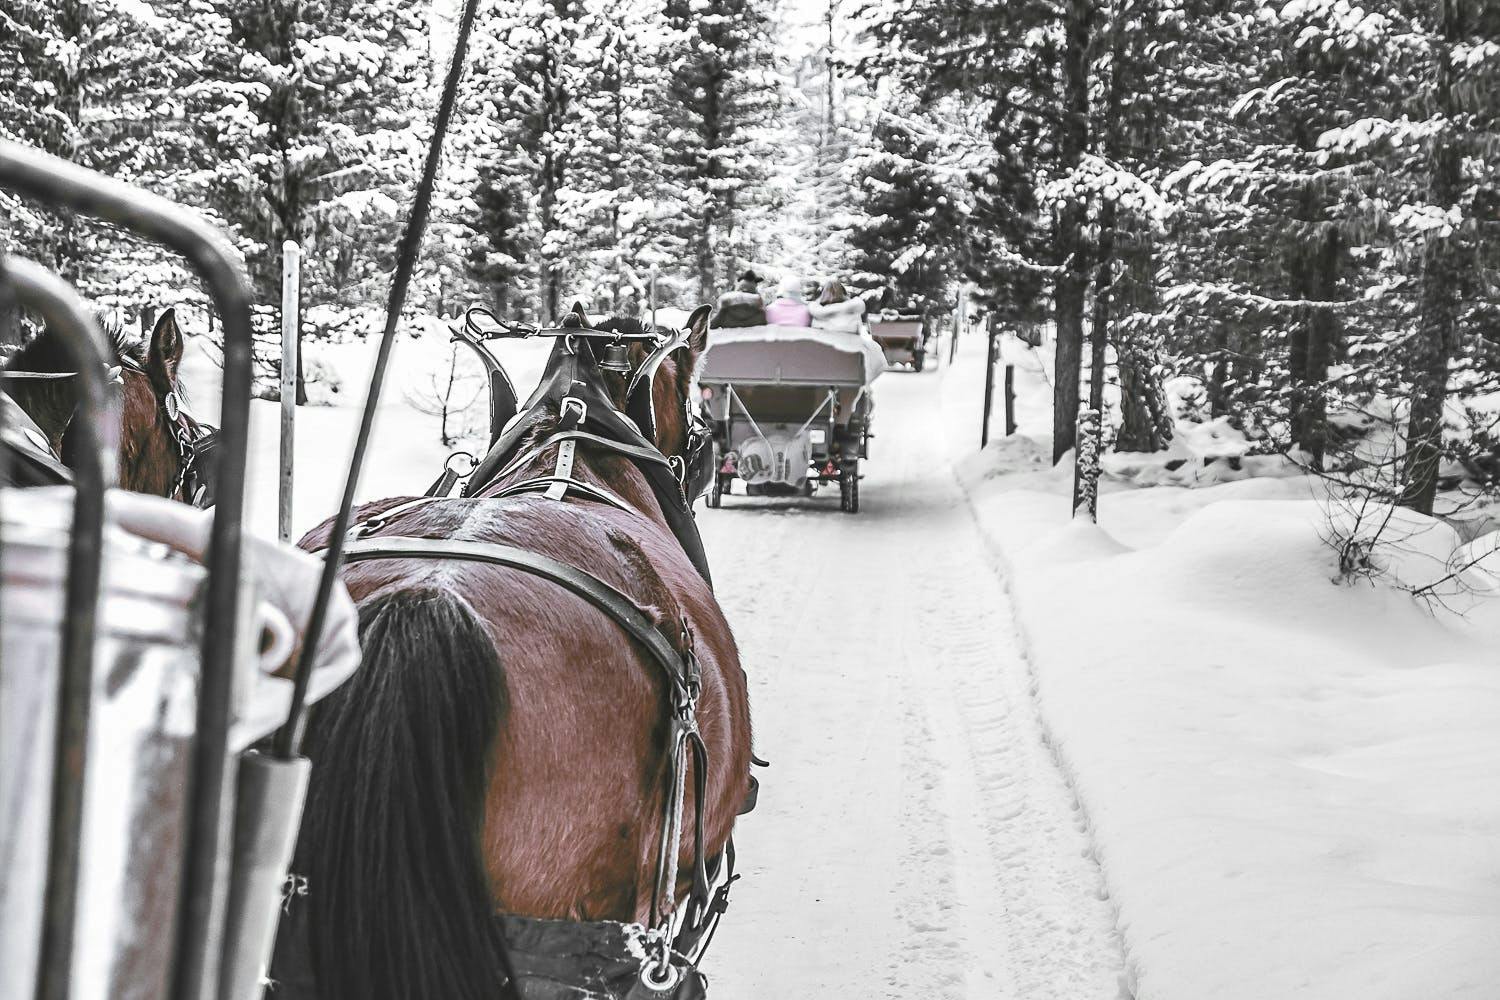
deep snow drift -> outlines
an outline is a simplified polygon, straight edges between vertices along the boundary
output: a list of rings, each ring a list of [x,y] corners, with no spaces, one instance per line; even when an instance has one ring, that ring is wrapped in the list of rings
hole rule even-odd
[[[1323,500],[1306,479],[1253,479],[1200,489],[1106,490],[1099,526],[1067,522],[1069,472],[1046,469],[1039,443],[1023,436],[999,442],[962,468],[985,533],[1006,567],[1046,724],[1089,817],[1125,943],[1132,988],[1141,999],[1493,997],[1500,977],[1500,767],[1500,590],[1493,577],[1473,570],[1441,589],[1445,608],[1398,590],[1441,578],[1459,539],[1445,524],[1399,511],[1373,558],[1383,575],[1341,583],[1336,555],[1322,540],[1349,513]],[[1046,393],[1033,364],[1022,378],[1022,436],[1044,411]]]

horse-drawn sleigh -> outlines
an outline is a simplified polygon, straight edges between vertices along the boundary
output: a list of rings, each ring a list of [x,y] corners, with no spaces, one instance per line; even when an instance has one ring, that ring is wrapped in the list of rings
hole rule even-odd
[[[812,493],[820,484],[835,483],[839,486],[841,509],[852,514],[859,511],[860,460],[867,456],[873,405],[870,387],[885,365],[878,349],[861,334],[798,327],[768,326],[716,330],[697,376],[713,426],[715,472],[707,495],[707,506],[718,507],[736,480],[744,482],[747,494]]]
[[[212,512],[188,508],[199,441],[180,419],[175,322],[164,318],[144,355],[116,355],[73,292],[38,269],[0,256],[0,297],[12,290],[69,353],[65,369],[26,373],[71,396],[64,427],[46,427],[46,408],[0,407],[6,472],[0,539],[5,608],[0,634],[0,995],[46,999],[126,997],[251,1000],[274,980],[276,998],[698,998],[706,986],[698,966],[734,881],[731,828],[754,797],[745,678],[713,592],[690,504],[708,483],[710,445],[690,388],[707,333],[705,308],[680,332],[573,316],[555,328],[506,331],[555,341],[546,376],[523,405],[491,358],[492,448],[457,496],[447,475],[425,494],[354,506],[358,479],[453,100],[451,71],[411,225],[399,252],[385,331],[339,512],[301,542],[323,560],[242,533],[251,376],[249,286],[226,244],[189,212],[16,144],[0,143],[0,185],[56,207],[96,215],[184,255],[208,288],[225,332],[225,377]],[[454,50],[458,67],[474,12],[470,2]],[[123,486],[168,494],[155,499],[111,489],[117,467]]]

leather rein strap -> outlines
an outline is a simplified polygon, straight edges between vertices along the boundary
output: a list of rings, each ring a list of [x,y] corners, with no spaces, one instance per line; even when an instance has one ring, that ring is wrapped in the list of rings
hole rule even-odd
[[[588,572],[529,550],[508,544],[405,536],[350,537],[344,548],[346,563],[385,559],[432,559],[480,562],[519,570],[552,582],[583,599],[615,621],[650,653],[661,667],[668,684],[671,715],[667,741],[670,770],[656,885],[653,891],[653,922],[662,927],[671,921],[682,835],[687,753],[694,757],[694,861],[690,912],[709,916],[723,909],[711,904],[711,883],[704,851],[704,803],[706,792],[707,752],[696,722],[696,703],[701,690],[701,673],[693,647],[694,638],[685,618],[680,622],[683,651],[679,652],[650,615],[626,594]],[[678,937],[695,943],[702,930],[690,920]],[[403,511],[436,498],[405,503],[378,517],[383,521]],[[662,955],[663,968],[670,956]]]

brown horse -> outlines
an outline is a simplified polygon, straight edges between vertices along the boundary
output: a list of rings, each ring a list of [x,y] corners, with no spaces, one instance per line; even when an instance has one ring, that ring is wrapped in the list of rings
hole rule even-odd
[[[159,318],[146,345],[128,341],[117,327],[109,330],[114,365],[118,368],[121,388],[121,421],[118,480],[123,489],[178,499],[192,499],[183,495],[183,466],[186,456],[176,435],[185,416],[181,411],[182,390],[177,378],[185,343],[173,309],[166,310]],[[4,390],[41,429],[53,453],[69,464],[77,435],[70,432],[78,395],[74,379],[24,377],[28,373],[36,375],[61,374],[74,370],[73,359],[59,338],[45,331],[14,355],[5,366],[6,372],[21,374],[4,380]]]
[[[644,922],[650,918],[667,783],[667,686],[659,665],[610,617],[550,580],[482,562],[391,558],[347,565],[344,580],[360,607],[364,664],[354,678],[317,708],[308,736],[313,775],[296,870],[308,880],[306,929],[319,997],[371,1000],[424,997],[463,1000],[500,997],[506,962],[496,912],[562,920]],[[662,504],[635,460],[585,440],[578,442],[570,477],[624,501],[620,507],[582,491],[558,500],[534,493],[502,497],[510,486],[556,473],[561,445],[544,443],[560,422],[556,408],[542,402],[543,416],[513,450],[520,463],[464,498],[437,500],[397,511],[372,534],[511,544],[589,572],[631,598],[669,630],[686,619],[703,676],[697,718],[707,753],[703,814],[706,856],[720,855],[749,789],[751,734],[746,686],[732,635],[710,587],[671,530]],[[692,315],[687,342],[660,364],[650,385],[656,449],[686,462],[689,445],[687,404],[694,367],[707,342],[707,308]],[[677,899],[688,891],[694,837],[689,821],[678,863]],[[617,411],[627,408],[624,375],[599,374]],[[365,520],[411,500],[398,497],[364,506],[356,520]],[[327,524],[302,539],[304,548],[327,544]],[[645,347],[631,347],[632,370],[642,363]],[[692,777],[683,815],[693,816]]]

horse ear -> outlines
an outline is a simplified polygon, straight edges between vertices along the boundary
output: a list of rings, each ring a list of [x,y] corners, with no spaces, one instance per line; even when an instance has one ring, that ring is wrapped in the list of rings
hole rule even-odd
[[[147,367],[149,371],[162,377],[168,386],[175,385],[179,366],[184,352],[184,338],[175,318],[175,310],[168,308],[158,319],[152,333],[147,358]]]
[[[709,318],[712,312],[712,307],[708,305],[699,305],[690,316],[687,323],[688,335],[686,346],[689,353],[694,362],[700,357],[707,346],[709,329]]]
[[[577,317],[579,326],[585,329],[590,329],[592,328],[587,314],[580,301],[575,301],[571,310],[572,315]]]

